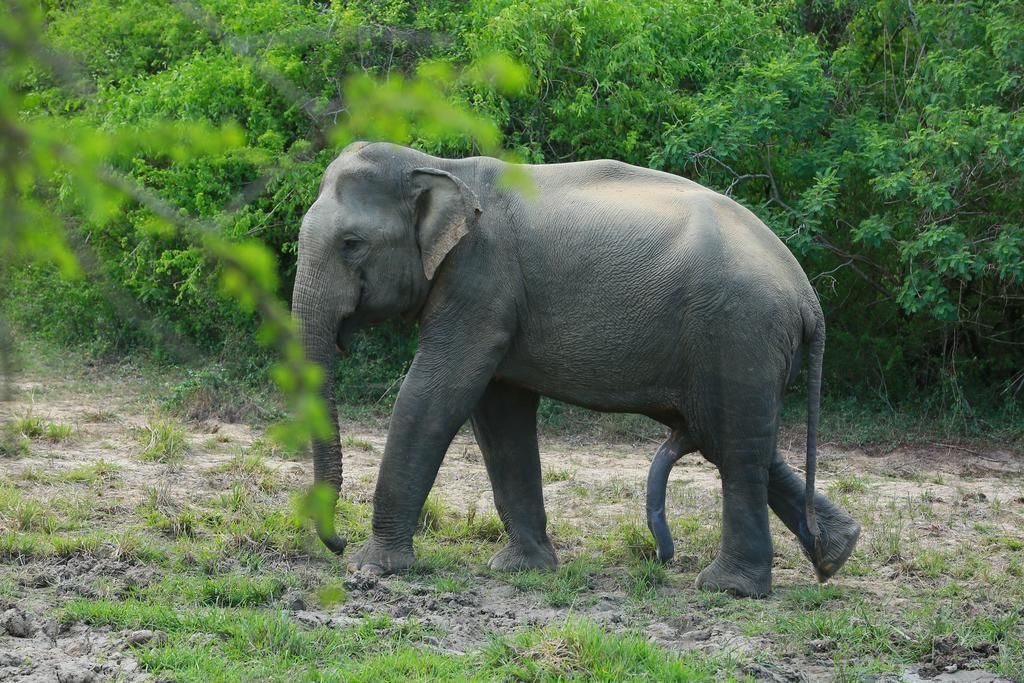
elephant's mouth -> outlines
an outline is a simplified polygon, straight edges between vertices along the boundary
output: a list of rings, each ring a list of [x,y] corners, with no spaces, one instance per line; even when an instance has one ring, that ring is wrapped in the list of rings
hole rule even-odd
[[[355,321],[351,318],[345,318],[338,327],[336,335],[336,350],[339,355],[344,356],[348,355],[348,344],[356,328]]]

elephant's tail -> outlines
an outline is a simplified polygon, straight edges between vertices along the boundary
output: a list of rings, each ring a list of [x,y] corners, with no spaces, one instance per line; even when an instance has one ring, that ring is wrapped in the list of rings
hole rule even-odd
[[[815,501],[815,482],[817,451],[817,440],[820,406],[822,367],[825,339],[825,324],[819,308],[813,317],[814,327],[809,339],[807,434],[806,447],[806,476],[805,503],[807,528],[814,542],[816,564],[822,562],[822,546],[819,527],[816,520]]]

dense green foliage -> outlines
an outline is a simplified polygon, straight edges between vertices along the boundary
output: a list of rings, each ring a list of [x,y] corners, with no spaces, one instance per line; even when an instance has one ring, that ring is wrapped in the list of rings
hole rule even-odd
[[[404,114],[446,105],[416,100],[411,83],[444,81],[455,113],[469,108],[494,120],[506,148],[535,163],[609,157],[685,175],[736,198],[757,213],[796,253],[819,291],[830,327],[826,380],[831,392],[932,405],[960,415],[1005,402],[1015,415],[1024,379],[1024,7],[1014,0],[951,3],[884,0],[685,0],[530,0],[303,2],[299,0],[263,0],[150,3],[139,0],[72,0],[48,5],[45,41],[80,65],[78,79],[89,87],[73,91],[47,68],[16,73],[24,119],[53,118],[113,132],[170,120],[240,127],[242,142],[183,161],[156,145],[136,145],[116,161],[119,168],[189,214],[212,219],[233,210],[218,226],[229,243],[258,238],[277,254],[281,296],[288,299],[299,219],[314,197],[322,170],[345,140],[321,132],[339,119],[361,135],[396,138],[433,153],[458,155],[495,147],[499,141],[482,122],[465,119],[470,136],[459,136]],[[251,342],[255,317],[219,288],[219,269],[189,235],[161,231],[147,210],[128,204],[101,218],[77,213],[71,185],[56,177],[49,201],[60,202],[93,259],[90,279],[68,283],[50,267],[26,265],[6,275],[6,311],[20,326],[104,351],[144,348],[167,354],[172,340],[250,369],[262,365]],[[341,372],[344,399],[375,402],[393,385],[415,348],[410,331],[390,327],[363,335]],[[528,84],[517,95],[472,78],[453,78],[444,66],[486,68],[493,53],[507,54],[527,68]],[[271,165],[281,167],[238,208],[235,197]],[[212,31],[197,11],[201,6],[220,22]],[[384,89],[370,89],[366,76],[386,78]]]

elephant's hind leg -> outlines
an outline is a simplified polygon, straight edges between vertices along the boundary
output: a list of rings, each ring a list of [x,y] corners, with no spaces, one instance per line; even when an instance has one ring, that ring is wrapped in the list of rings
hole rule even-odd
[[[767,490],[767,472],[763,467],[743,474],[723,475],[723,515],[721,544],[717,558],[697,576],[696,584],[699,589],[724,591],[740,597],[764,597],[771,593],[771,569],[773,550],[768,523]]]
[[[510,543],[491,558],[489,566],[497,570],[513,571],[525,569],[551,569],[557,565],[557,558],[546,532],[546,519],[542,489],[542,477],[536,429],[536,414],[539,397],[534,392],[492,380],[472,415],[472,422],[477,441],[481,449],[492,486],[497,510],[510,538]]]
[[[814,541],[807,528],[805,512],[805,492],[804,481],[793,472],[776,451],[769,470],[768,501],[771,508],[776,514],[796,536],[804,553],[813,564],[819,581],[825,581],[840,569],[852,553],[860,534],[860,526],[851,516],[820,493],[815,494],[815,508],[822,541],[822,560],[817,564],[814,559]]]
[[[723,495],[721,545],[716,559],[698,575],[696,583],[698,588],[724,591],[740,597],[763,597],[771,592],[771,574],[773,551],[768,515],[768,489],[769,467],[775,448],[777,413],[774,401],[761,399],[756,396],[742,396],[739,391],[732,393],[714,421],[716,435],[705,454],[718,468],[721,474]]]
[[[675,430],[662,445],[654,456],[648,473],[646,511],[648,527],[655,539],[657,560],[667,562],[674,556],[674,543],[667,523],[665,509],[667,484],[670,472],[675,463],[681,456],[696,450],[696,444],[687,434]]]

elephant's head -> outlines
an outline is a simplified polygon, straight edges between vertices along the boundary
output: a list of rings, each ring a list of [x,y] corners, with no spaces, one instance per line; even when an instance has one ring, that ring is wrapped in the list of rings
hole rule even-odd
[[[408,149],[386,144],[353,143],[326,169],[317,198],[303,219],[298,242],[298,265],[293,294],[293,312],[300,324],[307,358],[325,368],[323,395],[328,405],[333,434],[329,442],[313,440],[314,484],[328,484],[336,502],[342,481],[342,465],[333,385],[330,381],[335,350],[342,350],[350,334],[360,326],[399,316],[414,316],[422,307],[444,258],[472,228],[480,211],[476,196],[457,176],[429,165],[434,159]],[[318,533],[329,549],[340,555],[347,542],[319,523]]]

